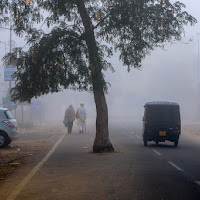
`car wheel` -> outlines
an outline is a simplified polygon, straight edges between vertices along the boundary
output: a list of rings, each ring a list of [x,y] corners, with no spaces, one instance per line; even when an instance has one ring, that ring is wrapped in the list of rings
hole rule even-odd
[[[177,147],[178,145],[178,139],[175,139],[174,143],[174,147]]]
[[[4,132],[0,132],[0,148],[2,148],[6,146],[11,142],[6,133]]]
[[[144,140],[144,146],[147,146],[147,140]]]
[[[159,142],[157,140],[156,142],[157,146]]]

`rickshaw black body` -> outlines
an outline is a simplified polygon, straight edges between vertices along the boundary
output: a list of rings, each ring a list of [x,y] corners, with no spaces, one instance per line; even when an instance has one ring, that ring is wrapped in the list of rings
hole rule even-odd
[[[143,136],[144,146],[147,146],[147,142],[150,141],[155,141],[156,143],[168,141],[174,142],[174,146],[177,147],[179,139],[179,137],[181,133],[181,128],[180,109],[179,104],[171,102],[149,102],[145,104],[144,108],[145,108],[144,112],[143,123]]]

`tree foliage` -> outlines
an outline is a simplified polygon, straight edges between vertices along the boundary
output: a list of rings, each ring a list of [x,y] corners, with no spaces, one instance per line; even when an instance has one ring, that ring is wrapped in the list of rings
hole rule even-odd
[[[180,40],[184,31],[184,26],[188,24],[193,25],[197,22],[194,18],[185,11],[185,5],[178,1],[173,4],[168,0],[68,0],[31,0],[28,4],[23,0],[12,0],[10,4],[8,0],[2,0],[0,3],[0,25],[8,23],[9,14],[12,16],[13,22],[12,28],[17,35],[25,37],[27,43],[30,47],[28,51],[25,51],[21,48],[16,48],[12,54],[17,60],[18,70],[16,74],[17,80],[15,88],[12,91],[12,99],[22,101],[29,101],[34,97],[68,88],[89,91],[93,91],[95,79],[92,75],[92,65],[87,42],[90,39],[86,33],[80,11],[78,11],[77,4],[78,1],[83,1],[87,10],[91,22],[90,26],[93,29],[96,40],[100,62],[99,68],[102,75],[102,81],[98,83],[103,85],[104,91],[108,88],[103,76],[104,71],[109,68],[113,70],[112,65],[105,60],[112,55],[117,50],[120,54],[119,58],[128,69],[129,71],[131,67],[140,68],[142,59],[154,49],[160,47],[167,42],[171,42],[175,40]],[[12,55],[8,54],[5,60]]]

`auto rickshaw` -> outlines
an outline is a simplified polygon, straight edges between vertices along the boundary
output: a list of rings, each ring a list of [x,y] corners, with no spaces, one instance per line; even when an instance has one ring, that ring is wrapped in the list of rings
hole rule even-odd
[[[174,147],[178,147],[179,137],[181,133],[181,125],[180,108],[179,104],[172,102],[157,101],[155,102],[150,102],[146,103],[144,107],[143,128],[143,136],[144,146],[147,146],[147,142],[150,141],[155,141],[156,143],[168,141],[174,142]]]

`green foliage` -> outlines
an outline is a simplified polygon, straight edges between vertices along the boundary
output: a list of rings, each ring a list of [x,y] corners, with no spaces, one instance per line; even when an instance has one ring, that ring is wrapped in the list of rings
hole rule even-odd
[[[30,101],[32,97],[36,97],[51,92],[56,92],[67,88],[79,90],[93,91],[95,84],[101,84],[105,91],[107,87],[102,75],[102,81],[96,81],[93,70],[97,70],[97,73],[102,73],[109,68],[113,70],[111,65],[105,60],[112,55],[114,51],[120,52],[120,58],[129,71],[131,67],[140,68],[141,62],[149,52],[157,47],[161,47],[167,42],[171,42],[174,40],[180,40],[184,31],[184,26],[188,24],[194,25],[197,20],[186,12],[184,4],[178,2],[171,4],[169,0],[97,0],[31,0],[28,4],[21,0],[14,0],[10,3],[6,0],[0,2],[0,24],[5,24],[7,19],[3,17],[9,6],[11,15],[14,20],[13,28],[16,34],[21,35],[25,35],[27,43],[30,47],[27,52],[19,48],[14,51],[12,56],[17,57],[18,71],[16,74],[17,80],[16,86],[12,91],[12,99],[22,101]],[[90,26],[94,34],[100,62],[97,67],[93,68],[94,58],[91,58],[91,52],[96,49],[89,49],[88,41],[90,40],[85,29],[81,15],[84,10],[78,10],[78,1],[84,3],[90,22]],[[50,28],[45,33],[42,28]],[[9,53],[5,60],[11,55]]]
[[[8,0],[1,0],[0,3],[0,25],[3,24],[8,25],[9,23],[9,19],[8,15],[9,17],[8,13],[9,9],[9,5]]]
[[[89,82],[90,84],[88,67],[84,58],[84,54],[86,47],[84,43],[80,41],[79,37],[73,33],[61,27],[56,27],[52,29],[51,34],[44,34],[38,43],[37,42],[30,48],[28,52],[21,51],[18,61],[18,66],[17,79],[20,80],[16,86],[17,90],[23,89],[24,95],[20,95],[19,93],[14,93],[13,98],[22,101],[26,100],[24,99],[30,100],[34,95],[36,97],[42,94],[46,94],[50,92],[57,92],[62,88],[60,87],[66,88],[70,85],[75,88],[81,90],[87,90]]]
[[[162,47],[162,44],[166,42],[170,42],[174,40],[181,40],[182,33],[184,32],[183,26],[189,23],[192,25],[197,21],[193,17],[186,12],[181,10],[184,8],[184,4],[177,2],[173,5],[167,0],[152,1],[146,0],[126,0],[122,1],[118,0],[111,1],[107,1],[105,5],[102,13],[102,17],[101,26],[98,31],[97,35],[105,40],[110,42],[114,45],[115,49],[120,51],[120,57],[125,65],[129,66],[140,67],[142,59],[152,50],[156,47]]]

